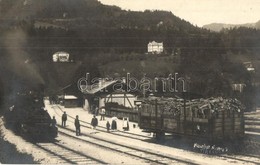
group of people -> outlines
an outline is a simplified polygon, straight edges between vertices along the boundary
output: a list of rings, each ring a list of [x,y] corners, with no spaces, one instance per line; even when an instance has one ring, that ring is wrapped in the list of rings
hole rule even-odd
[[[112,122],[111,126],[108,120],[106,124],[107,132],[111,131],[110,130],[110,125],[112,130],[116,130],[117,128],[117,124],[116,120],[112,120]],[[80,124],[79,119],[77,114],[74,124],[75,124],[76,132],[76,136],[79,136],[80,134]],[[92,119],[91,118],[91,123],[90,123],[92,127],[92,129],[93,129],[95,130],[98,125],[98,120],[95,115],[94,115]]]
[[[117,123],[115,118],[116,117],[112,118],[112,123],[110,124],[108,120],[106,124],[107,132],[109,132],[111,127],[111,130],[117,130]],[[81,126],[80,123],[79,117],[77,114],[76,117],[74,121],[74,123],[76,131],[76,136],[80,136],[81,132],[80,127]],[[91,120],[91,123],[92,129],[96,129],[96,128],[98,125],[98,119],[96,117],[96,112]],[[65,111],[64,112],[61,118],[62,122],[62,127],[66,127],[67,115]],[[104,107],[103,106],[100,110],[100,117],[101,115],[100,121],[105,120],[105,116],[106,112]],[[123,129],[125,130],[129,130],[129,125],[128,120],[123,119]],[[55,116],[53,116],[52,123],[53,126],[56,126],[57,122],[56,121]]]

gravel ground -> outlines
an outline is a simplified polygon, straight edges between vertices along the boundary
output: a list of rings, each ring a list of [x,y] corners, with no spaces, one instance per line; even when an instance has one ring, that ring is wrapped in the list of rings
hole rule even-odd
[[[12,144],[5,140],[4,139],[3,133],[1,129],[0,132],[0,164],[35,164],[39,162],[34,161],[33,157],[31,155],[19,152],[17,150],[16,146]],[[1,125],[2,123],[2,122],[0,123]]]

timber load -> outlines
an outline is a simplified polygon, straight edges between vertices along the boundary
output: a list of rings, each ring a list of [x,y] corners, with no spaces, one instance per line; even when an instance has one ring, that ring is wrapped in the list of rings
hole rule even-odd
[[[211,140],[227,139],[231,139],[240,138],[244,136],[244,106],[236,99],[213,98],[205,99],[196,99],[187,101],[183,99],[169,98],[160,98],[152,97],[143,101],[142,105],[139,109],[139,127],[149,132],[153,132],[157,134],[171,133],[176,134],[182,135],[193,136],[204,138]]]

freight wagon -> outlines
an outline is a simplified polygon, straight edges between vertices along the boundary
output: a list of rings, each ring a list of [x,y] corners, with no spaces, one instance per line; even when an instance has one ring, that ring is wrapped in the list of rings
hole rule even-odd
[[[210,141],[214,141],[226,139],[233,139],[240,138],[244,136],[244,126],[243,107],[239,101],[235,99],[212,98],[210,99],[199,99],[187,101],[182,99],[168,98],[163,99],[161,98],[151,98],[143,101],[139,109],[138,113],[139,117],[139,127],[144,130],[150,132],[156,133],[156,137],[159,138],[166,133],[171,133],[179,135],[190,136],[201,138],[205,138]]]

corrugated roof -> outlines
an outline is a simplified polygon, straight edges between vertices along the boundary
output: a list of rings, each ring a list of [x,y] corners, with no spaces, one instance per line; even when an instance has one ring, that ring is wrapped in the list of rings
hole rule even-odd
[[[65,94],[64,99],[77,99],[77,97],[73,95],[66,95]]]

